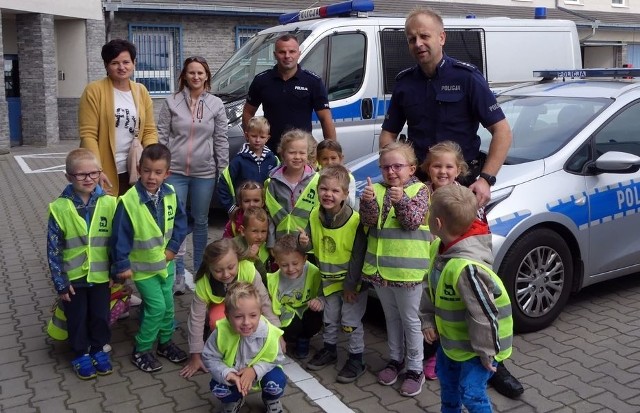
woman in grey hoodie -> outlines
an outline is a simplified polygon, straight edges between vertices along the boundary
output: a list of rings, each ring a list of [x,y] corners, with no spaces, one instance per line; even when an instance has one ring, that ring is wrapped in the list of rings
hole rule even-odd
[[[209,92],[210,87],[211,73],[206,61],[203,57],[194,56],[186,59],[178,80],[178,91],[167,98],[161,110],[158,121],[158,133],[159,141],[167,146],[172,153],[171,168],[171,175],[166,181],[173,186],[183,207],[190,198],[190,214],[193,219],[193,245],[194,271],[199,268],[203,252],[207,244],[208,232],[208,211],[218,174],[228,165],[229,157],[227,134],[227,118],[223,103],[219,98]],[[175,293],[184,293],[184,266],[182,253],[176,260]]]

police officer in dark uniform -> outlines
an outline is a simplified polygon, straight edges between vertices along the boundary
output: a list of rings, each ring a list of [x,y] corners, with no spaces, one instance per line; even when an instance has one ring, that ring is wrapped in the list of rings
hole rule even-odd
[[[479,205],[484,206],[490,200],[490,186],[495,184],[495,176],[503,163],[511,142],[511,131],[502,111],[482,74],[473,66],[444,55],[443,48],[446,37],[441,17],[430,9],[417,9],[407,17],[405,28],[410,51],[419,64],[402,72],[397,77],[397,82],[380,136],[381,147],[396,139],[406,122],[408,126],[408,139],[413,143],[418,161],[423,162],[430,145],[446,140],[452,140],[460,145],[471,170],[470,180],[464,183],[476,193]],[[492,133],[492,139],[486,161],[480,151],[480,138],[476,135],[480,123]]]
[[[271,125],[270,138],[267,144],[272,151],[276,152],[282,134],[288,130],[295,128],[312,132],[312,114],[315,110],[322,127],[324,139],[336,139],[335,127],[332,118],[326,89],[321,79],[315,74],[301,68],[298,64],[300,53],[298,41],[295,36],[287,34],[278,38],[275,44],[275,49],[274,53],[277,63],[274,67],[257,75],[250,86],[247,99],[243,111],[243,127],[254,116],[258,108],[262,104],[265,116]]]
[[[430,146],[440,141],[453,140],[461,146],[465,159],[470,166],[471,172],[469,181],[461,183],[468,185],[475,193],[480,206],[486,205],[490,198],[490,186],[496,183],[495,176],[504,162],[511,143],[511,130],[502,111],[482,74],[472,65],[458,61],[444,54],[443,49],[446,37],[442,19],[434,10],[419,7],[407,16],[405,30],[410,51],[418,63],[416,67],[410,68],[400,73],[380,135],[380,148],[395,140],[406,122],[408,126],[408,139],[413,143],[419,162],[423,161]],[[489,381],[496,390],[507,397],[516,398],[525,391],[519,381],[509,373],[503,363],[499,363],[497,370]],[[480,139],[476,134],[480,123],[491,132],[492,138],[486,160],[479,151]]]

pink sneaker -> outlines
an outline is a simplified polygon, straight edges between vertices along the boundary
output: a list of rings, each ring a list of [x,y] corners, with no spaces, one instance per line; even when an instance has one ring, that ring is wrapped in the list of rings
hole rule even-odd
[[[423,369],[425,377],[430,380],[436,380],[437,376],[435,371],[436,363],[436,359],[435,355],[433,355],[426,360],[424,364],[424,368]]]

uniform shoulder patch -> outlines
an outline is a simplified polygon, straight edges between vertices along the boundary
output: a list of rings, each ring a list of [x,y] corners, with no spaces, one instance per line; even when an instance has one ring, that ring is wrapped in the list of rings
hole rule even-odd
[[[415,66],[404,69],[397,74],[395,79],[398,80],[412,72],[416,69],[416,66]]]
[[[306,69],[302,69],[302,71],[318,79],[321,79],[319,75],[318,75],[314,72]]]
[[[466,62],[460,61],[454,61],[453,65],[456,67],[458,67],[463,68],[467,70],[472,71],[478,70],[476,66],[472,64]]]

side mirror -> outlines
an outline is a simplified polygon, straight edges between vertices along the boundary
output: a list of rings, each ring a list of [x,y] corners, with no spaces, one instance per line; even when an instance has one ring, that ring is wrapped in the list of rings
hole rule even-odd
[[[588,166],[588,171],[595,174],[606,173],[633,173],[640,170],[640,157],[626,152],[610,151],[602,155]]]

